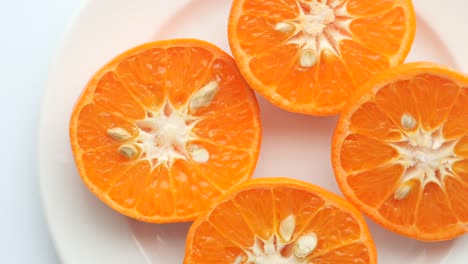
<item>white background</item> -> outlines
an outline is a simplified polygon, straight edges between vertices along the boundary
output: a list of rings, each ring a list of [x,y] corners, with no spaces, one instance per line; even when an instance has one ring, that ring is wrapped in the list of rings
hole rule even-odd
[[[7,264],[27,263],[32,264],[50,264],[59,263],[44,218],[39,193],[36,151],[37,141],[37,132],[42,98],[50,64],[70,22],[81,4],[81,0],[0,0],[0,160],[0,263]]]

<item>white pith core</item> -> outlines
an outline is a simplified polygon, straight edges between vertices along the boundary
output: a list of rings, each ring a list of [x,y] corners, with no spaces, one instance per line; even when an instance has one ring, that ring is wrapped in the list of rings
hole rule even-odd
[[[135,138],[130,138],[130,133],[124,129],[119,127],[110,128],[107,132],[108,136],[122,143],[119,149],[120,154],[128,158],[137,158],[141,160],[148,160],[153,168],[162,164],[166,166],[171,166],[176,159],[191,160],[198,163],[203,163],[209,160],[210,154],[207,150],[193,141],[199,139],[197,135],[192,132],[193,128],[203,117],[193,116],[189,113],[210,105],[219,88],[219,84],[215,81],[211,81],[194,93],[185,105],[177,109],[172,105],[170,101],[166,100],[163,106],[157,111],[147,110],[147,118],[134,122],[138,128],[138,134]]]
[[[302,264],[311,262],[307,257],[310,256],[316,247],[318,242],[317,237],[314,233],[305,233],[298,237],[293,242],[291,239],[295,230],[296,224],[294,215],[290,215],[282,220],[279,226],[278,234],[274,234],[267,240],[256,238],[254,245],[247,249],[243,249],[243,250],[248,259],[244,259],[242,256],[238,256],[234,262],[234,264],[244,263],[261,264]]]
[[[454,152],[454,148],[460,139],[452,140],[446,140],[442,134],[442,126],[433,131],[425,131],[411,114],[405,113],[401,119],[401,126],[406,130],[412,130],[405,132],[404,140],[389,144],[399,152],[400,156],[395,162],[402,165],[405,170],[404,174],[400,181],[394,194],[394,199],[401,200],[407,197],[411,192],[414,185],[414,181],[419,181],[422,189],[429,183],[434,183],[444,189],[444,181],[445,177],[455,177],[451,168],[455,162],[461,160]]]
[[[137,143],[141,150],[141,158],[150,160],[156,166],[162,163],[166,163],[171,164],[174,160],[179,159],[188,160],[189,158],[187,147],[187,143],[195,138],[190,137],[194,122],[189,126],[187,121],[191,119],[186,113],[177,111],[166,101],[166,106],[157,112],[149,114],[151,117],[135,122],[140,129],[139,135],[137,138]],[[169,116],[166,112],[170,112]]]
[[[310,1],[297,0],[300,14],[295,19],[282,21],[275,25],[275,30],[291,34],[285,44],[295,44],[300,47],[299,60],[299,64],[303,67],[313,67],[317,62],[322,51],[327,50],[336,55],[339,55],[339,43],[344,39],[351,39],[351,35],[349,27],[352,18],[347,14],[345,2],[339,4],[339,1],[328,1],[328,4],[322,3],[316,0]]]

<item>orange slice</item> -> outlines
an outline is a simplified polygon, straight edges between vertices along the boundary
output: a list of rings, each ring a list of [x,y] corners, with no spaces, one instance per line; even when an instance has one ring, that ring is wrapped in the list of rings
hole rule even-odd
[[[332,145],[333,165],[337,181],[345,196],[371,218],[384,227],[400,234],[424,241],[435,241],[452,239],[468,231],[468,134],[468,77],[441,66],[430,63],[414,63],[400,66],[380,74],[362,88],[345,108],[336,129]]]
[[[222,194],[234,186],[251,177],[257,160],[261,135],[258,105],[254,93],[243,80],[232,58],[220,49],[206,42],[190,39],[181,39],[150,43],[128,50],[114,59],[98,71],[86,86],[73,111],[70,124],[70,139],[77,166],[83,180],[93,193],[112,208],[128,216],[148,222],[172,222],[192,220]]]
[[[224,196],[212,207],[197,218],[191,227],[187,238],[184,264],[191,264],[228,264],[248,264],[252,263],[261,264],[286,263],[291,264],[313,263],[317,264],[340,263],[377,263],[375,246],[362,215],[352,204],[330,192],[316,186],[307,183],[285,178],[264,178],[251,180],[235,188]]]
[[[410,0],[233,0],[228,26],[229,40],[232,52],[243,76],[254,89],[274,104],[289,111],[317,115],[332,115],[340,111],[351,94],[374,74],[403,62],[409,51],[415,35],[415,14]]]

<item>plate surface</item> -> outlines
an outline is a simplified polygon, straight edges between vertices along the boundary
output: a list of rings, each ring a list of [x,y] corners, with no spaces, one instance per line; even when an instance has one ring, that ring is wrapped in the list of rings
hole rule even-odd
[[[84,4],[68,33],[51,70],[43,105],[39,138],[39,156],[41,197],[52,236],[63,263],[105,264],[110,263],[148,263],[163,264],[182,263],[185,236],[190,224],[152,225],[129,219],[111,210],[89,192],[79,178],[72,156],[68,138],[68,121],[75,101],[91,75],[107,61],[124,50],[142,43],[161,39],[190,37],[204,39],[217,45],[229,52],[226,29],[231,0],[133,0],[93,0]],[[288,113],[259,98],[262,113],[263,131],[263,142],[257,169],[253,177],[272,176],[285,176],[305,180],[339,193],[331,168],[329,143],[337,117],[314,117]],[[465,0],[413,0],[418,16],[418,27],[415,43],[407,61],[426,60],[438,62],[466,72],[468,67],[468,36],[461,31],[460,25],[468,25],[468,18],[465,14]],[[466,264],[468,241],[467,235],[453,241],[433,244],[419,242],[393,234],[370,222],[368,222],[379,251],[379,264],[405,263],[420,264]]]

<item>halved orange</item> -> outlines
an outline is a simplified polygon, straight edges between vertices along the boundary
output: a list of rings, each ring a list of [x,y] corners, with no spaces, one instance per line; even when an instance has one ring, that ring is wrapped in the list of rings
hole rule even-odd
[[[344,109],[334,134],[332,150],[333,165],[338,183],[345,196],[372,219],[384,227],[400,234],[420,240],[429,241],[450,240],[468,231],[468,77],[442,66],[425,62],[403,65],[377,75],[359,91]]]
[[[233,0],[228,27],[230,47],[242,74],[248,83],[257,91],[275,105],[290,111],[316,115],[329,115],[338,113],[352,93],[376,73],[402,63],[409,51],[415,35],[415,15],[411,0]]]
[[[319,187],[303,182],[286,178],[261,178],[247,181],[229,192],[208,210],[199,216],[190,228],[186,243],[185,264],[249,264],[253,263],[262,264],[285,263],[291,264],[304,263],[324,264],[333,263],[377,263],[376,250],[372,239],[363,216],[352,204],[340,197]]]
[[[70,124],[70,139],[77,167],[83,180],[93,193],[112,208],[128,216],[148,222],[175,222],[192,220],[222,194],[234,186],[251,177],[257,160],[261,138],[259,110],[254,93],[243,80],[232,57],[213,45],[199,40],[189,39],[180,39],[149,43],[126,51],[111,61],[97,72],[85,88],[73,111]]]

